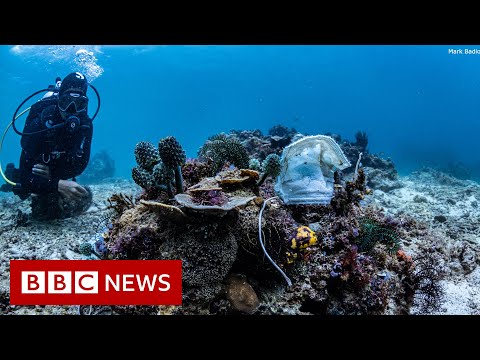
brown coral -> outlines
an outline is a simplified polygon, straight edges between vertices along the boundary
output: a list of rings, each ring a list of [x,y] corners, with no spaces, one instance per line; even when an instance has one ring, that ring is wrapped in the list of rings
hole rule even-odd
[[[234,209],[245,205],[255,198],[255,196],[242,197],[238,196],[230,196],[227,202],[222,205],[202,205],[195,202],[194,198],[190,195],[182,193],[184,194],[176,194],[175,199],[180,205],[193,212],[200,213],[204,215],[210,215],[217,216],[221,217],[225,215],[230,211]]]
[[[150,210],[163,216],[175,222],[182,222],[186,220],[186,216],[183,211],[179,208],[175,206],[166,204],[156,201],[148,201],[141,199],[140,204],[144,206]]]

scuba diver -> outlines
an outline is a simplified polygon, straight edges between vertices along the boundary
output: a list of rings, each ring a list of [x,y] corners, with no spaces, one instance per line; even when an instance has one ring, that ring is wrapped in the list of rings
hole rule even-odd
[[[96,89],[90,84],[81,72],[69,73],[62,81],[58,76],[55,85],[33,94],[20,105],[15,113],[11,124],[16,133],[21,135],[21,150],[19,170],[15,168],[13,162],[7,165],[4,177],[7,183],[1,187],[1,191],[12,191],[23,200],[31,196],[32,219],[41,220],[71,217],[88,209],[92,201],[92,195],[91,190],[78,184],[75,178],[81,174],[87,166],[89,161],[93,131],[93,120],[97,114],[100,106],[100,98]],[[18,131],[15,125],[15,121],[23,112],[17,116],[18,110],[29,98],[43,91],[47,91],[43,98],[32,105],[25,122],[23,132]],[[89,100],[87,96],[87,90],[90,85],[95,92],[98,99],[97,111],[91,119],[87,113]]]

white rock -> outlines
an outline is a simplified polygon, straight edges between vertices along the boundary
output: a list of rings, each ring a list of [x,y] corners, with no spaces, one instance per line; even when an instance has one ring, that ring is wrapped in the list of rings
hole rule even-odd
[[[70,250],[68,250],[65,252],[65,256],[70,260],[77,260],[81,259],[81,255],[74,252]]]

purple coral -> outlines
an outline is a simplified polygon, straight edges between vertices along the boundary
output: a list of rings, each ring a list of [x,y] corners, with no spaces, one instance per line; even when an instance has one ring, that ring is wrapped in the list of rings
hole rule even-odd
[[[221,190],[211,190],[207,191],[198,191],[193,193],[192,199],[195,203],[203,205],[216,206],[221,206],[228,202],[228,198],[225,195]]]
[[[211,168],[211,161],[206,160],[205,162],[199,160],[195,158],[190,158],[186,160],[186,163],[182,167],[182,171],[183,177],[187,187],[189,187],[200,182],[204,178],[210,176]]]
[[[129,259],[154,259],[158,241],[159,241],[158,236],[153,229],[146,227],[140,227],[120,234],[109,246],[111,254],[115,257],[120,258]]]

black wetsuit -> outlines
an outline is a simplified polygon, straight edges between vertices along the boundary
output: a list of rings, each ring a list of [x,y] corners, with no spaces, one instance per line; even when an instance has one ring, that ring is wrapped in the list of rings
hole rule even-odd
[[[58,198],[58,183],[60,179],[64,180],[73,179],[84,171],[89,162],[93,129],[92,122],[85,111],[74,115],[80,119],[80,125],[74,133],[69,132],[66,127],[57,128],[32,135],[23,135],[21,139],[22,150],[20,160],[20,166],[15,175],[15,182],[19,182],[21,186],[13,189],[14,193],[24,200],[31,194],[40,195],[40,199],[51,199],[44,202],[44,206],[51,206]],[[28,133],[46,129],[64,122],[57,107],[57,96],[51,96],[36,103],[32,106],[26,120],[23,132]],[[50,179],[46,179],[32,173],[33,166],[39,163],[47,165],[50,171]]]

